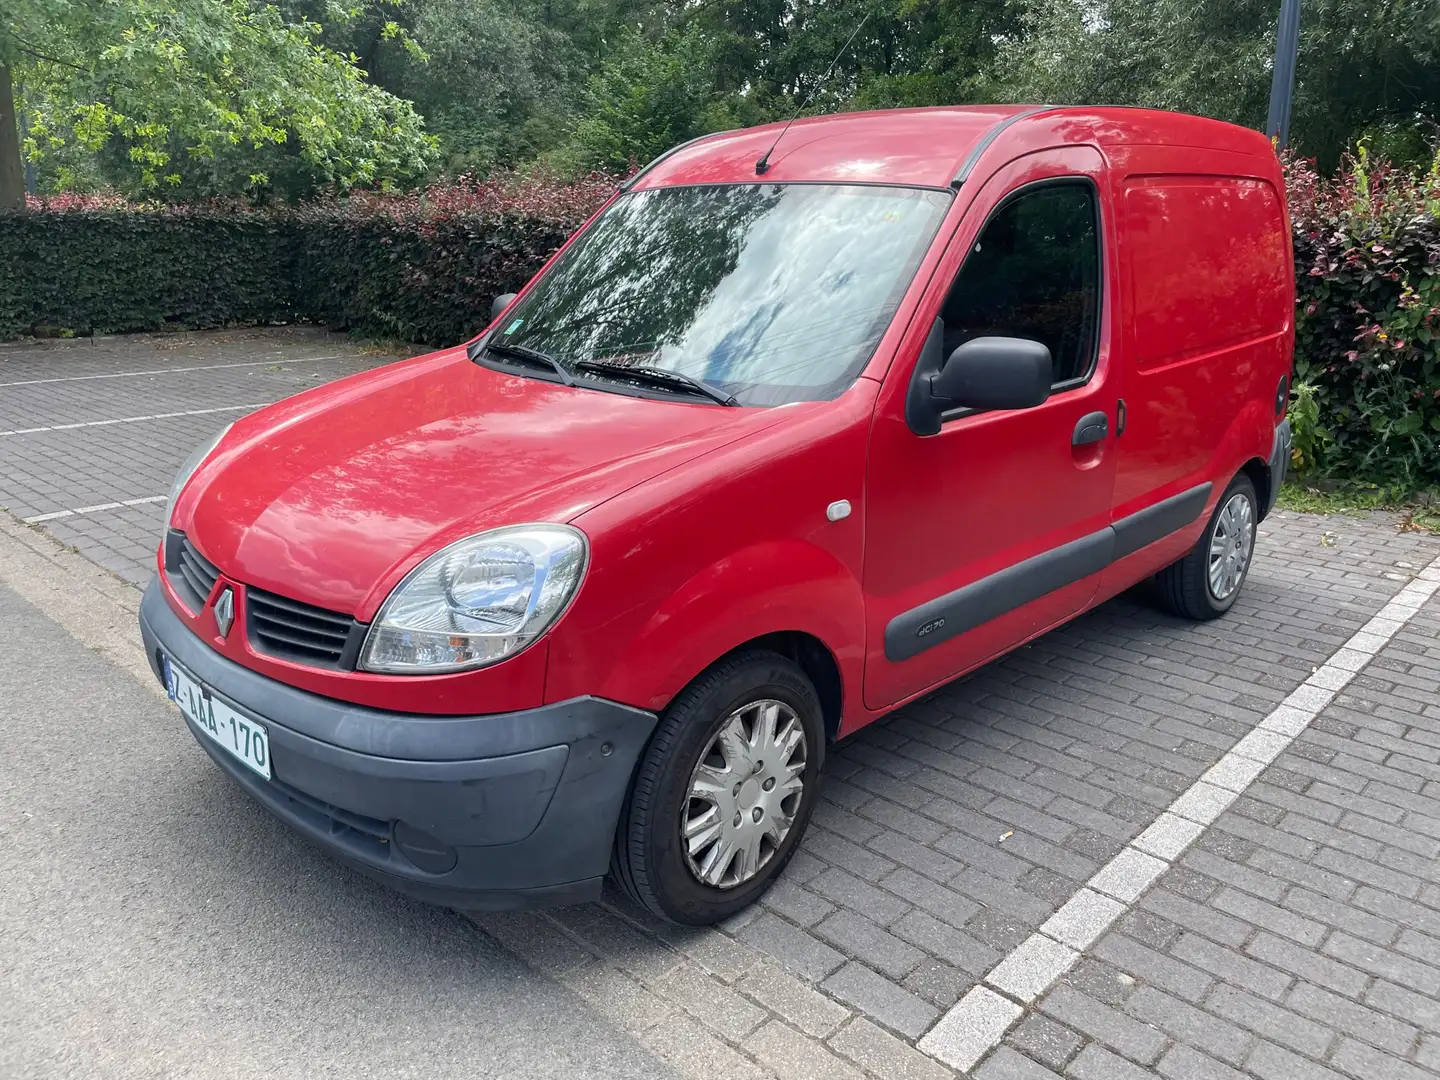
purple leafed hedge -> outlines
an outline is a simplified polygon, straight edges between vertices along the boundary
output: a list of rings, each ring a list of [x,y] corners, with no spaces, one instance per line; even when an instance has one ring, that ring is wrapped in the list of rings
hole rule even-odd
[[[1310,162],[1289,162],[1287,176],[1294,237],[1298,296],[1295,389],[1291,410],[1299,468],[1305,472],[1354,478],[1407,490],[1440,486],[1440,158],[1428,173],[1412,174],[1368,162],[1363,152],[1331,179],[1318,175]]]

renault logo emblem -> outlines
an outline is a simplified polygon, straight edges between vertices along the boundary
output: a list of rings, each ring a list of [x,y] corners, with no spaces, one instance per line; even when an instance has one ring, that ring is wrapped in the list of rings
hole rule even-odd
[[[213,613],[219,634],[222,639],[226,638],[233,624],[234,618],[234,601],[233,590],[227,586],[220,593],[214,605]]]

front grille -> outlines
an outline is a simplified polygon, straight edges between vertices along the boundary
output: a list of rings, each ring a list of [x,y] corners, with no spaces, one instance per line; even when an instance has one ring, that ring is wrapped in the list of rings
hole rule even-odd
[[[251,644],[258,652],[311,666],[353,670],[367,627],[347,615],[307,604],[251,587],[245,592],[248,629]]]
[[[185,535],[177,530],[172,530],[167,536],[165,552],[165,565],[170,584],[192,612],[199,612],[212,590],[220,572],[218,568],[201,555]]]

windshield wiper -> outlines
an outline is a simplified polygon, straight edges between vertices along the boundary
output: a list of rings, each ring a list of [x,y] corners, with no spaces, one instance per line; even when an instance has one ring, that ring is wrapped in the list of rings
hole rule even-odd
[[[739,402],[734,396],[709,383],[677,371],[644,365],[631,365],[601,361],[583,360],[577,362],[575,366],[579,370],[630,378],[656,386],[684,390],[707,398],[723,406],[738,406]]]
[[[574,376],[555,358],[541,351],[524,346],[491,342],[487,342],[482,346],[483,350],[509,359],[514,359],[544,366],[552,370],[565,386],[575,386]]]

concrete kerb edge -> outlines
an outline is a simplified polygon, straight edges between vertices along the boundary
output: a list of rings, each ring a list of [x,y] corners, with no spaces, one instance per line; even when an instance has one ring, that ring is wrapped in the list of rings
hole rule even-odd
[[[145,658],[138,627],[140,591],[40,530],[22,523],[7,512],[0,514],[0,581],[47,616],[84,646],[103,654],[158,695],[164,695]]]

